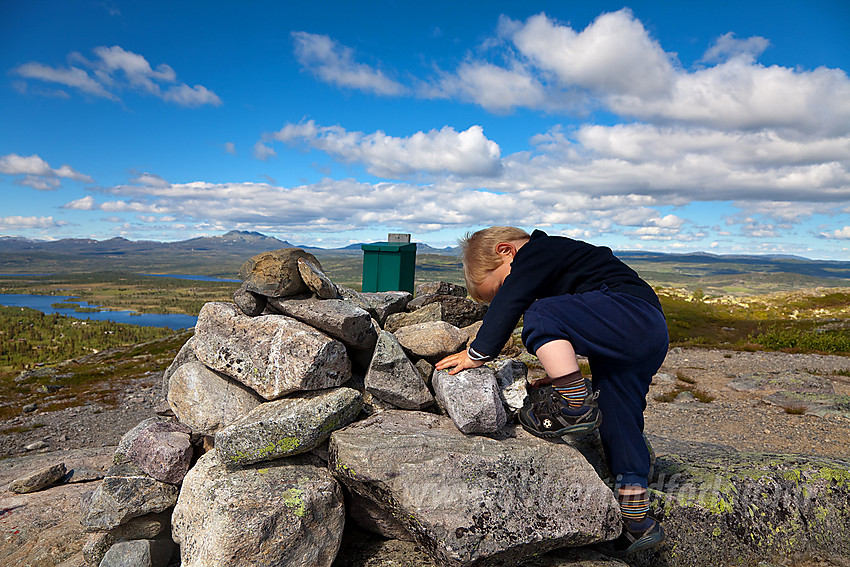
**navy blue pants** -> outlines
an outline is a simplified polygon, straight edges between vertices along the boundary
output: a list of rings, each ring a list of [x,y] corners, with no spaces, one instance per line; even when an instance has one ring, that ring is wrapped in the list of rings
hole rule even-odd
[[[528,351],[534,353],[543,345],[554,340],[568,340],[578,355],[586,356],[591,368],[593,389],[599,392],[598,403],[602,416],[599,432],[608,463],[617,485],[647,486],[649,470],[649,454],[643,435],[646,398],[652,378],[663,362],[668,349],[668,333],[663,313],[643,299],[626,294],[612,292],[603,286],[601,290],[579,294],[549,297],[535,301],[524,315],[522,339]]]

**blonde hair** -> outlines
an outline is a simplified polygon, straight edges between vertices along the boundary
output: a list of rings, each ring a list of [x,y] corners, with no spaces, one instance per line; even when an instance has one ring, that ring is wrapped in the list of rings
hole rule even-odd
[[[479,284],[486,278],[488,274],[503,264],[503,257],[496,252],[496,246],[500,243],[521,240],[528,240],[531,236],[521,228],[511,227],[494,226],[466,235],[460,242],[464,273],[467,288],[472,298],[480,302],[484,301],[477,290]]]

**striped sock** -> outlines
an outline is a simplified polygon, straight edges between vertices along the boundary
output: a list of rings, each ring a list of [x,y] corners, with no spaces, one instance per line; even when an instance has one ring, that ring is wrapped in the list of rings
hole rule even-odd
[[[634,523],[642,521],[646,516],[649,510],[649,501],[646,489],[641,492],[636,494],[624,494],[620,493],[618,496],[618,501],[623,518],[628,521]]]
[[[568,401],[570,408],[578,408],[582,406],[588,394],[584,378],[582,376],[581,371],[577,371],[570,374],[552,380],[552,385],[556,392]]]

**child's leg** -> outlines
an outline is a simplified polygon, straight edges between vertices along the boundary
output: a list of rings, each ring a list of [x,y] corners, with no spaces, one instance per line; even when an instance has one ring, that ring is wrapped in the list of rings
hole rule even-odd
[[[535,353],[547,374],[546,378],[534,382],[535,387],[551,384],[556,392],[568,401],[570,408],[579,408],[583,405],[588,393],[584,378],[580,372],[574,348],[568,340],[554,340],[540,346]]]

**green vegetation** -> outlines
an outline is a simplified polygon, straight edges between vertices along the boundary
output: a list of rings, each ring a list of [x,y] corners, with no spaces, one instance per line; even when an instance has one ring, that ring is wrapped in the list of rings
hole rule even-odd
[[[815,332],[801,328],[772,326],[766,331],[752,338],[751,341],[758,344],[767,350],[784,350],[796,352],[809,352],[813,351],[834,354],[850,354],[850,329],[830,330]]]
[[[77,320],[63,315],[47,315],[29,308],[0,306],[0,376],[30,368],[36,365],[54,363],[117,346],[134,344],[174,334],[169,329],[146,327],[102,321]]]

